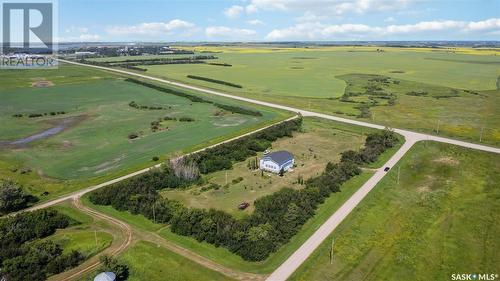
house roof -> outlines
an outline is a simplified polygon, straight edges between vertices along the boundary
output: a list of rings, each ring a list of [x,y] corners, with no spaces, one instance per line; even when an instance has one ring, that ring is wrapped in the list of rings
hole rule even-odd
[[[294,157],[290,152],[286,151],[278,151],[276,152],[270,153],[266,155],[264,155],[263,159],[266,160],[271,160],[281,166],[282,165],[294,159]]]
[[[114,281],[116,279],[116,275],[112,272],[105,272],[101,273],[94,278],[94,281]]]

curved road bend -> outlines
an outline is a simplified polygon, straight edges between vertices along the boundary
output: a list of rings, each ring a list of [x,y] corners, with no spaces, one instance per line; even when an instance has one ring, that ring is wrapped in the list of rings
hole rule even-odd
[[[478,150],[500,154],[500,149],[493,147],[425,134],[410,131],[401,129],[394,130],[405,137],[405,142],[402,146],[391,158],[385,165],[381,168],[319,228],[300,248],[296,251],[277,269],[269,276],[267,280],[272,281],[283,281],[290,277],[293,273],[312,253],[377,184],[386,174],[383,170],[384,167],[393,167],[411,148],[417,141],[430,140],[450,144]],[[115,69],[72,62],[64,60],[59,60],[67,63],[119,73],[151,80],[183,88],[247,102],[270,107],[299,113],[305,116],[317,117],[340,122],[372,128],[379,129],[384,129],[384,126],[325,114],[308,111],[272,103],[241,97],[231,95],[215,91],[168,80],[144,75],[123,70]]]

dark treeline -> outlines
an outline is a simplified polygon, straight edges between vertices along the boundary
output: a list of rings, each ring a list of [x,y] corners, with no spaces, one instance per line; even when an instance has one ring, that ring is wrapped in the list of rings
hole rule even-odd
[[[258,116],[262,116],[262,113],[258,111],[236,106],[229,105],[217,103],[203,98],[180,91],[169,88],[167,88],[135,79],[131,78],[127,78],[126,81],[144,86],[150,88],[166,93],[171,94],[185,98],[186,98],[193,102],[207,103],[212,104],[217,107],[231,112],[245,115]]]
[[[159,58],[143,59],[137,58],[139,59],[129,59],[123,60],[116,62],[113,61],[103,62],[108,64],[119,63],[124,63],[137,62],[141,63],[154,62],[170,62],[174,61],[195,60],[209,60],[218,59],[217,57],[210,55],[211,56],[203,55],[199,55],[195,56],[189,57],[184,57],[164,58]]]
[[[232,87],[239,88],[244,88],[240,85],[236,84],[230,82],[219,80],[214,79],[200,76],[191,75],[187,75],[187,77],[191,79],[200,80],[208,82],[215,83]]]
[[[133,101],[129,103],[129,106],[136,109],[151,110],[162,110],[167,109],[161,106],[152,106],[140,105],[138,104],[134,101]]]
[[[365,147],[359,151],[350,150],[342,153],[341,162],[352,162],[358,165],[368,164],[375,162],[382,153],[389,148],[394,147],[399,141],[396,134],[388,130],[384,130],[379,133],[375,134],[371,134],[367,136]]]
[[[138,67],[137,66],[129,65],[125,65],[127,66],[123,66],[128,69],[144,72],[147,72],[147,69]]]
[[[155,222],[169,224],[174,233],[195,238],[199,241],[205,241],[218,247],[222,246],[250,261],[260,261],[265,259],[295,235],[306,221],[315,214],[316,209],[331,193],[338,192],[344,182],[361,173],[360,164],[373,162],[382,152],[396,144],[398,140],[393,132],[385,131],[369,135],[363,148],[359,153],[363,162],[344,157],[339,163],[329,163],[321,175],[305,181],[306,188],[299,190],[285,188],[273,194],[260,198],[254,202],[255,210],[251,215],[239,220],[221,210],[187,209],[179,202],[162,198],[157,190],[174,185],[161,182],[150,182],[151,175],[141,176],[125,184],[108,187],[92,193],[90,199],[94,204],[111,205],[119,210],[128,210],[136,214],[140,213]],[[289,135],[300,126],[300,120],[293,120],[270,128],[253,135],[184,158],[186,163],[196,163],[202,173],[230,168],[231,163],[222,159],[228,158],[234,161],[242,161],[249,155],[268,147],[272,141],[279,137]]]
[[[202,174],[206,174],[217,171],[231,169],[233,162],[239,162],[243,161],[249,157],[254,156],[259,152],[265,151],[267,149],[272,146],[272,142],[284,137],[292,137],[292,133],[299,130],[302,125],[302,118],[298,118],[275,125],[261,131],[215,147],[203,151],[186,157],[189,162],[195,162],[198,166]]]
[[[39,240],[53,234],[56,230],[65,228],[72,223],[69,218],[53,210],[41,210],[39,211],[24,213],[11,217],[0,220],[0,266],[0,277],[10,281],[25,280],[46,280],[47,276],[59,273],[77,265],[83,261],[84,257],[81,253],[74,251],[67,254],[63,254],[63,249],[52,241],[48,240]]]
[[[232,66],[231,64],[223,63],[207,63],[210,65],[219,66],[228,67],[232,67]]]
[[[20,118],[26,116],[29,118],[37,118],[46,116],[50,116],[63,115],[67,113],[64,111],[51,111],[53,112],[37,113],[26,114],[17,113],[19,114],[14,114],[13,117]]]
[[[157,65],[180,64],[202,64],[206,63],[205,60],[214,60],[219,58],[214,56],[198,55],[199,56],[185,57],[164,58],[140,59],[141,58],[133,59],[128,59],[120,61],[94,61],[82,59],[80,62],[93,65],[109,67],[121,67],[143,71],[147,69],[137,68],[137,66],[146,65]]]
[[[170,61],[156,61],[146,62],[126,63],[122,63],[106,64],[102,66],[122,67],[132,69],[135,67],[141,66],[152,65],[162,65],[183,64],[205,64],[205,61],[199,60],[174,60]]]
[[[0,215],[4,215],[9,213],[23,209],[37,202],[38,198],[34,196],[25,193],[22,186],[16,183],[9,181],[0,181]]]

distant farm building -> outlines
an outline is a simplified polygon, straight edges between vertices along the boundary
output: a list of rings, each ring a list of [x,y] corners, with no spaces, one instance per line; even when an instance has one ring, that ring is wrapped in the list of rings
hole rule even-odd
[[[286,151],[279,151],[270,153],[266,151],[263,156],[263,157],[260,161],[260,169],[266,171],[276,173],[280,173],[281,171],[285,172],[289,170],[293,167],[294,163],[294,156],[290,152]]]

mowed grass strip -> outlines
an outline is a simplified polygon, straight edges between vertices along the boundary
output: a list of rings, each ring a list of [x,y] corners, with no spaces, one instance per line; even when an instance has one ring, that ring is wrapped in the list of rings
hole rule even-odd
[[[416,145],[389,173],[355,210],[313,254],[294,275],[290,280],[451,280],[451,274],[462,273],[495,273],[500,271],[500,255],[497,250],[500,245],[500,227],[497,223],[500,219],[500,190],[497,185],[500,180],[500,163],[497,155],[480,152],[443,144],[424,142]],[[331,244],[334,238],[333,263],[330,259]],[[399,185],[397,181],[397,171],[400,166],[401,171]]]
[[[177,254],[172,252],[167,249],[149,242],[141,241],[134,245],[120,256],[120,260],[123,260],[129,267],[130,274],[127,280],[132,281],[141,281],[145,280],[154,281],[163,281],[161,280],[178,281],[196,280],[203,281],[219,281],[234,280],[222,274],[206,268]]]

